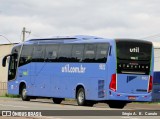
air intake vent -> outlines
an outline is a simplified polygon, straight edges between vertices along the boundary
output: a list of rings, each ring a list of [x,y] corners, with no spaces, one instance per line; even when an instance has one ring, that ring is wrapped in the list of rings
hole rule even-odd
[[[98,80],[98,98],[104,98],[105,94],[104,89],[104,80]]]

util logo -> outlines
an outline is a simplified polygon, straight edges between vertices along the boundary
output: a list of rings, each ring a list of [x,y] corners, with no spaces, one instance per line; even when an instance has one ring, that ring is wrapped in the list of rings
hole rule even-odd
[[[136,48],[130,48],[130,52],[131,52],[139,53],[139,47],[134,47]]]

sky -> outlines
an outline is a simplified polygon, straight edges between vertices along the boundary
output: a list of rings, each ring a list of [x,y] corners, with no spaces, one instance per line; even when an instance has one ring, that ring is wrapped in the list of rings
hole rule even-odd
[[[32,32],[30,34],[26,33],[26,39],[37,38],[43,38],[57,36],[63,36],[86,35],[97,36],[107,38],[126,38],[143,39],[156,41],[160,41],[160,0],[0,0],[0,44],[8,43],[7,39],[13,43],[22,41],[22,31],[23,27],[26,27],[26,30]]]

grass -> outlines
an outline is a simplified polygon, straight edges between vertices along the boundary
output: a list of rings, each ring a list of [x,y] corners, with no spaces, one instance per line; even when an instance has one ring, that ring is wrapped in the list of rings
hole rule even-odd
[[[1,95],[0,97],[4,97],[15,98],[19,98],[21,96],[17,95],[15,95],[4,93],[6,94]]]
[[[65,102],[66,101],[72,102],[76,100],[75,99],[71,99],[65,98]]]
[[[160,104],[160,101],[156,101],[158,102],[132,102],[132,103],[145,104]]]

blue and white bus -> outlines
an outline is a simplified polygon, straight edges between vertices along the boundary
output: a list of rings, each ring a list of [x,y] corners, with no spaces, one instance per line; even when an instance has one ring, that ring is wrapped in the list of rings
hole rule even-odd
[[[3,58],[3,66],[6,66],[6,60],[9,59],[8,80],[8,94],[17,94],[21,95],[23,101],[28,101],[33,98],[42,97],[52,98],[54,103],[58,104],[62,102],[65,98],[77,99],[78,105],[83,106],[92,106],[98,102],[104,102],[108,104],[110,108],[123,108],[127,103],[132,102],[140,102],[151,101],[152,97],[151,97],[153,77],[153,66],[154,56],[152,43],[148,41],[129,39],[106,39],[97,37],[87,36],[77,36],[73,37],[63,37],[40,39],[32,39],[25,42],[17,45],[13,47],[11,53]]]

